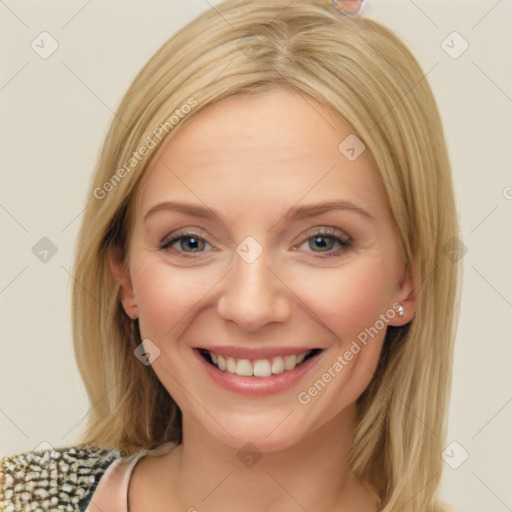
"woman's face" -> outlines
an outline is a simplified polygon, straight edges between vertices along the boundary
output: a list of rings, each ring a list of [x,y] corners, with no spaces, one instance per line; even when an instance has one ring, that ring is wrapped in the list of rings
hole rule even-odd
[[[412,285],[403,265],[385,195],[365,151],[343,120],[308,96],[280,88],[257,96],[230,99],[199,114],[170,140],[150,169],[137,197],[134,223],[129,245],[130,261],[129,274],[114,260],[113,271],[122,286],[122,301],[127,315],[138,319],[151,367],[182,410],[185,438],[192,432],[208,432],[225,443],[238,448],[250,440],[261,452],[285,448],[343,417],[353,417],[355,402],[367,386],[376,367],[387,325],[402,325],[411,319],[413,307]],[[397,315],[398,301],[405,307],[404,317]]]

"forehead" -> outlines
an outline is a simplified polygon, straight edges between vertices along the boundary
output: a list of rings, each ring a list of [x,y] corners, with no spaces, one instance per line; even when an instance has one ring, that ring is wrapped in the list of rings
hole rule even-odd
[[[202,200],[213,207],[223,209],[258,208],[263,199],[270,207],[283,208],[294,205],[303,198],[312,199],[350,199],[375,210],[385,207],[386,200],[378,178],[369,158],[364,150],[356,160],[350,160],[340,148],[340,143],[355,137],[349,125],[336,113],[307,95],[284,89],[275,89],[261,94],[233,98],[214,105],[199,113],[163,147],[144,180],[138,203],[142,214],[158,201],[186,199],[196,203]]]

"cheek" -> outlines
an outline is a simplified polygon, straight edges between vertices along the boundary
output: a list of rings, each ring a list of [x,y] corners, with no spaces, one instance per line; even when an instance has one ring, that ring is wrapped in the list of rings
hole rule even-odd
[[[390,292],[392,288],[391,277],[385,270],[379,258],[359,258],[342,267],[335,269],[323,269],[313,272],[309,272],[306,279],[303,274],[300,279],[296,276],[294,290],[311,311],[323,322],[325,326],[340,337],[355,336],[367,327],[372,326],[382,313],[390,307],[389,301],[391,296]]]
[[[208,276],[203,272],[199,272],[195,269],[177,269],[159,261],[149,258],[138,267],[134,264],[135,269],[132,275],[132,282],[139,310],[139,316],[142,336],[152,338],[161,339],[175,329],[179,332],[180,322],[186,320],[187,314],[194,310],[205,294],[207,289]]]
[[[323,368],[320,368],[312,381],[313,387],[316,379],[331,378],[323,400],[326,409],[321,422],[333,417],[350,404],[354,403],[367,387],[373,376],[379,360],[386,331],[387,323],[381,320],[381,315],[389,310],[391,294],[393,284],[391,272],[386,272],[380,258],[359,258],[340,268],[327,270],[310,274],[308,279],[301,279],[300,296],[308,307],[331,333],[336,350]]]

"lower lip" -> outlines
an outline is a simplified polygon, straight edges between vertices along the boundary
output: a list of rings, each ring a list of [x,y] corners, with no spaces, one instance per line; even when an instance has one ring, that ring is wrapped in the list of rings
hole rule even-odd
[[[198,350],[194,350],[202,366],[213,381],[221,387],[225,389],[233,392],[250,396],[269,396],[286,390],[292,387],[310,371],[316,365],[323,352],[318,353],[314,357],[292,370],[268,377],[244,377],[219,370],[217,367],[207,362]]]

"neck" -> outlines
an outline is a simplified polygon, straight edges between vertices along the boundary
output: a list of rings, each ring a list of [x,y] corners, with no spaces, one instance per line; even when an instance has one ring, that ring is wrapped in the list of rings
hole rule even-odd
[[[349,474],[347,460],[353,437],[356,422],[355,407],[345,410],[298,443],[278,451],[268,452],[254,455],[226,445],[195,423],[189,422],[184,416],[183,427],[183,443],[169,454],[169,467],[172,478],[166,477],[167,487],[170,481],[175,482],[169,492],[173,502],[181,504],[181,510],[193,511],[207,509],[211,512],[240,509],[249,512],[295,510],[333,511],[351,509],[365,511],[376,511],[376,503],[365,488]]]

